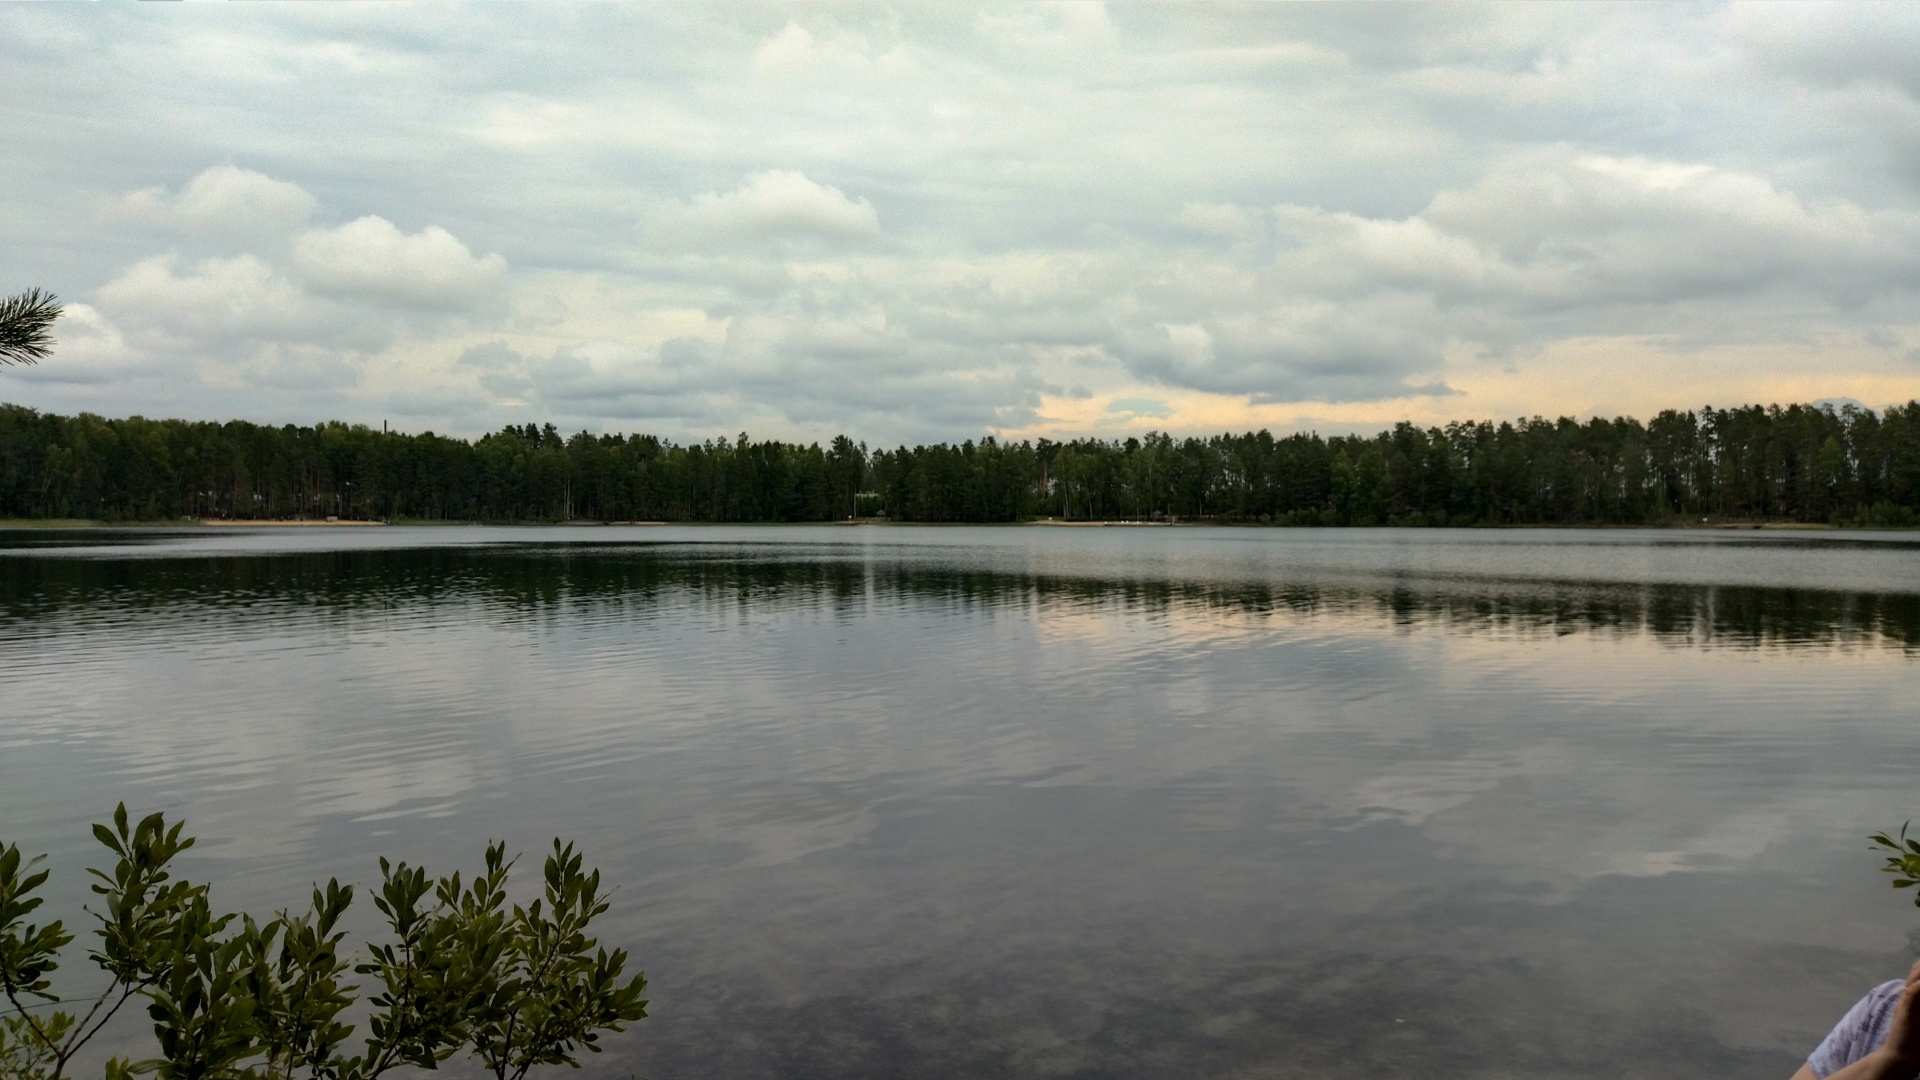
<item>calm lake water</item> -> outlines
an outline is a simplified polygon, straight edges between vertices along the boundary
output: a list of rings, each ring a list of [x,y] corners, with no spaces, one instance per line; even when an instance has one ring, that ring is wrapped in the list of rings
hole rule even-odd
[[[314,877],[375,881],[377,854],[466,869],[495,836],[536,858],[553,835],[577,839],[620,890],[603,936],[629,946],[652,980],[653,1015],[589,1065],[601,1077],[1749,1077],[1782,1080],[1857,995],[1911,963],[1920,913],[1887,886],[1863,837],[1920,812],[1920,534],[1031,528],[786,527],[0,532],[0,836],[57,856],[58,904],[77,915],[90,824],[120,801],[185,816],[201,840],[189,863],[230,907],[300,904]]]

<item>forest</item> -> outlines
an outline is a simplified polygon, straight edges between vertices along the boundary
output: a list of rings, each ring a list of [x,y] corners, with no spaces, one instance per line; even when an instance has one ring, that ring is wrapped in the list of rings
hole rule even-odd
[[[349,519],[399,521],[557,522],[562,521],[801,522],[871,517],[916,522],[1160,520],[1289,525],[1639,525],[1760,521],[1902,526],[1920,524],[1920,400],[1880,411],[1795,404],[1661,412],[1646,423],[1632,418],[1482,420],[1424,428],[1405,423],[1373,436],[1239,434],[1006,441],[994,438],[875,450],[842,434],[824,446],[738,438],[678,443],[647,434],[562,434],[553,425],[510,426],[476,439],[392,432],[334,421],[311,426],[56,415],[0,403],[0,519],[81,519],[103,521]]]

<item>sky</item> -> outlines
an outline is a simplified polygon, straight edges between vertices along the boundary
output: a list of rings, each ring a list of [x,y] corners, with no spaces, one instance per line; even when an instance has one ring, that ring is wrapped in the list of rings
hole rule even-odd
[[[524,5],[4,5],[0,13],[0,295],[48,287],[67,303],[54,355],[33,368],[0,368],[0,399],[48,411],[309,423],[329,419],[467,435],[533,421],[581,431],[899,442],[1236,430],[1347,432],[1481,417],[1639,415],[1675,407],[1825,400],[1884,407],[1920,393],[1920,5],[859,4],[609,4]]]

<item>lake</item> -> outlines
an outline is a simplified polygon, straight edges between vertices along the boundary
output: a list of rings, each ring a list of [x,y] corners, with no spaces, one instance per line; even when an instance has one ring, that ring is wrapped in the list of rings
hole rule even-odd
[[[56,855],[55,906],[77,915],[96,822],[118,801],[184,816],[201,840],[187,863],[228,907],[299,905],[314,877],[376,882],[378,854],[467,870],[495,836],[527,853],[526,882],[552,836],[574,838],[619,889],[602,938],[628,946],[652,982],[653,1014],[588,1065],[605,1077],[1785,1077],[1853,999],[1913,961],[1920,913],[1888,887],[1864,836],[1920,814],[1920,533],[819,527],[15,530],[0,533],[0,837]]]

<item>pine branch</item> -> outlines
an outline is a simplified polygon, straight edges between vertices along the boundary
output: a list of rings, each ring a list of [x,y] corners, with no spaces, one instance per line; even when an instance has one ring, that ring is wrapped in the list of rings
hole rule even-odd
[[[50,354],[55,343],[50,331],[63,309],[56,296],[33,287],[24,293],[0,300],[0,365],[21,364],[31,365]]]

